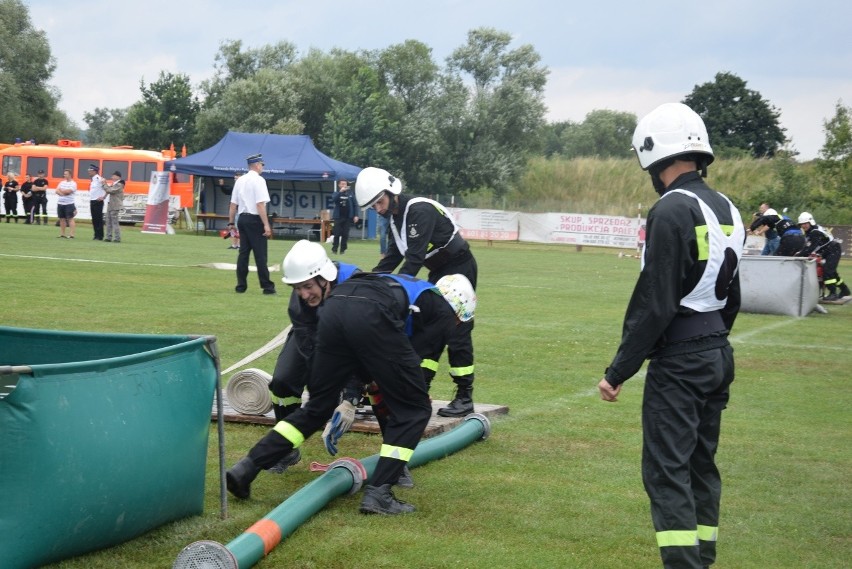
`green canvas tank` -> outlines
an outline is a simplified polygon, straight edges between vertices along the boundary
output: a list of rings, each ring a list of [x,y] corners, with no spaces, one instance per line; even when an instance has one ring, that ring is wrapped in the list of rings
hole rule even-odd
[[[202,512],[211,407],[218,376],[213,337],[66,332],[0,327],[0,567],[7,569],[29,568],[126,541],[167,522]]]

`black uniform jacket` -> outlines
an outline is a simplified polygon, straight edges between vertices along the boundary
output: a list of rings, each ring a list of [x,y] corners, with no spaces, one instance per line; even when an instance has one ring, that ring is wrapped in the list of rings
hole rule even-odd
[[[402,227],[403,216],[410,197],[399,195],[399,203],[398,212],[392,216],[391,221],[400,233],[407,236],[407,251],[403,257],[391,233],[386,255],[372,271],[377,272],[392,272],[404,260],[402,267],[397,271],[401,274],[416,276],[423,265],[427,254],[434,248],[439,248],[445,246],[453,236],[455,229],[453,222],[442,214],[435,206],[427,202],[416,203],[411,206],[406,221],[406,228]]]
[[[698,259],[696,227],[706,225],[699,203],[691,197],[676,193],[659,200],[649,211],[647,223],[645,264],[636,284],[625,315],[621,344],[611,364],[605,372],[605,379],[615,387],[633,376],[640,368],[645,359],[659,355],[662,350],[671,348],[666,341],[665,332],[676,316],[695,313],[692,309],[680,306],[680,302],[696,286],[707,263]],[[729,225],[733,222],[727,201],[707,186],[696,171],[680,175],[668,188],[690,190],[708,204],[722,225]],[[729,286],[726,306],[720,311],[725,328],[730,332],[740,306],[740,289],[738,272]],[[696,352],[727,343],[727,338],[716,336],[682,342],[680,353]]]

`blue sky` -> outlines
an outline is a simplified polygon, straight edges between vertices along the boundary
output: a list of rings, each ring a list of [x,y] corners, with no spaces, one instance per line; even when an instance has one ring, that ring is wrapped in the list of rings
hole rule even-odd
[[[26,0],[34,26],[46,32],[57,66],[52,83],[62,92],[60,107],[83,127],[83,113],[99,107],[126,107],[139,99],[139,82],[156,80],[161,70],[188,74],[195,84],[211,75],[214,58],[221,41],[237,39],[252,48],[284,40],[294,43],[303,55],[310,49],[380,49],[414,38],[432,47],[434,60],[441,65],[452,51],[465,43],[468,30],[487,26],[513,34],[513,47],[531,43],[550,71],[546,95],[548,119],[581,121],[593,109],[634,112],[639,118],[662,102],[679,101],[697,85],[711,81],[718,72],[734,72],[781,112],[781,124],[804,160],[816,157],[825,139],[822,123],[833,116],[837,100],[852,106],[852,44],[848,33],[852,4],[839,0],[796,2],[788,0],[719,0],[712,2],[605,0],[578,3],[561,0],[421,0],[413,2],[402,0],[255,0],[248,2],[213,0],[126,0]]]

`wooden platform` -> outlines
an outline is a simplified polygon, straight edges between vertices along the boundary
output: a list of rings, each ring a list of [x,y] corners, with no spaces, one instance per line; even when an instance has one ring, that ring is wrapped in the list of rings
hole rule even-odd
[[[825,300],[824,298],[820,298],[819,303],[822,304],[843,305],[852,301],[852,296],[845,296],[836,300]]]
[[[448,401],[433,400],[432,404],[433,412],[423,438],[428,438],[450,430],[461,422],[464,418],[449,418],[437,416],[437,410],[448,405]],[[255,424],[273,426],[275,422],[274,413],[271,411],[264,415],[248,415],[240,414],[229,405],[226,394],[222,391],[223,398],[224,420],[228,422]],[[376,434],[380,432],[378,423],[371,411],[371,407],[359,407],[356,412],[356,420],[352,427],[350,432],[358,432]],[[509,413],[508,406],[474,402],[474,411],[490,418],[499,415],[505,415]],[[217,419],[217,409],[214,401],[211,417],[212,422]]]

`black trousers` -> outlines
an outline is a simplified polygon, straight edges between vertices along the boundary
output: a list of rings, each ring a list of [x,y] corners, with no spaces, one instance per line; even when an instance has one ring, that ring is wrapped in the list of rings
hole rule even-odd
[[[283,414],[279,418],[279,411],[276,411],[276,419],[279,420],[293,411],[301,405],[301,395],[308,382],[310,375],[309,358],[299,350],[298,342],[294,336],[294,332],[291,330],[278,356],[270,384],[270,392],[279,400],[277,404],[285,408],[281,410]]]
[[[104,238],[104,216],[103,212],[104,208],[104,200],[90,200],[90,209],[94,235],[94,239],[101,240]]]
[[[844,282],[837,271],[837,269],[842,253],[840,244],[836,242],[832,242],[822,248],[819,252],[824,261],[823,268],[823,281],[830,294],[835,293],[835,288]]]
[[[316,350],[313,359],[311,376],[308,386],[311,396],[306,406],[296,410],[258,442],[248,455],[260,467],[267,468],[275,464],[303,439],[322,429],[338,405],[340,392],[352,376],[371,377],[378,385],[389,410],[380,457],[370,481],[372,485],[395,483],[423,434],[431,415],[431,404],[420,367],[420,360],[405,333],[403,320],[388,307],[394,304],[376,292],[371,284],[360,285],[354,296],[330,296],[321,309]]]
[[[343,218],[345,219],[334,220],[333,229],[333,236],[332,251],[341,253],[345,252],[348,247],[348,242],[349,234],[352,223],[351,218]]]
[[[474,354],[472,336],[475,318],[467,322],[461,322],[456,328],[448,343],[448,360],[453,381],[460,387],[467,387],[472,386],[474,379]],[[468,278],[475,290],[477,285],[478,267],[475,259],[469,251],[449,261],[437,269],[431,270],[428,276],[429,282],[435,283],[443,276],[453,274],[461,274]]]
[[[247,288],[247,279],[249,271],[249,257],[253,253],[261,289],[265,291],[275,291],[275,284],[270,280],[268,266],[268,238],[263,235],[263,223],[259,215],[254,215],[243,213],[238,216],[238,228],[240,235],[240,246],[236,268],[237,283],[236,290],[244,292]]]
[[[47,198],[45,194],[40,195],[36,195],[33,197],[34,203],[33,211],[33,215],[39,215],[40,210],[42,215],[47,216]]]
[[[734,378],[733,350],[729,345],[696,353],[653,359],[649,364],[645,383],[642,414],[643,434],[642,475],[645,488],[651,503],[651,513],[664,566],[668,569],[700,569],[715,562],[721,491],[721,478],[715,463],[721,424],[721,414],[729,399],[729,387]]]

